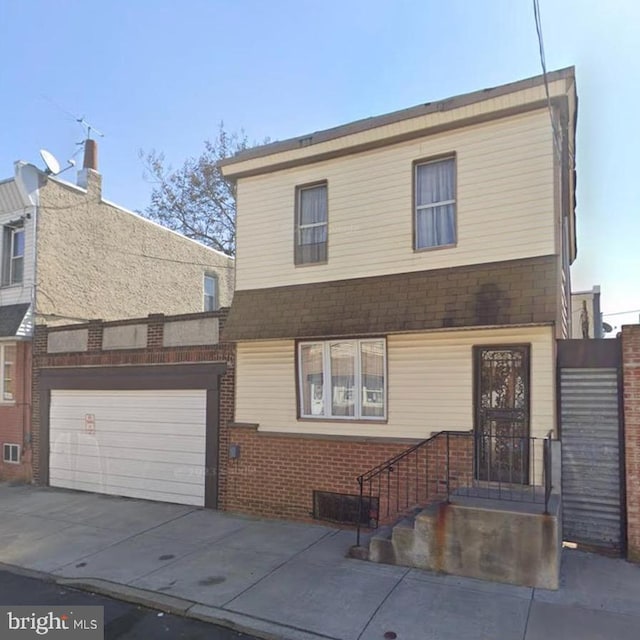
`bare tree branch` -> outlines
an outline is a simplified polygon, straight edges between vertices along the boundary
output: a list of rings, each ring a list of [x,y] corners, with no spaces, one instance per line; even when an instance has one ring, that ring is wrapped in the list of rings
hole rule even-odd
[[[145,166],[145,178],[154,185],[149,205],[142,214],[167,227],[230,255],[235,255],[236,202],[234,185],[224,179],[218,165],[219,161],[249,147],[245,133],[227,133],[222,122],[214,139],[205,141],[203,153],[197,158],[189,158],[176,170],[167,165],[164,154],[155,151],[147,152],[140,151],[139,156]]]

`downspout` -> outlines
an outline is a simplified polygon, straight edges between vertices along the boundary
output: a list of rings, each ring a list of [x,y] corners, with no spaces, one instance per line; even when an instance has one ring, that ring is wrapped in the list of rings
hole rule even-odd
[[[21,193],[28,219],[31,217],[31,232],[33,236],[32,247],[32,261],[33,267],[30,300],[32,317],[30,334],[27,338],[31,344],[29,370],[29,375],[27,379],[27,352],[26,345],[23,345],[23,365],[22,388],[23,396],[22,425],[22,436],[23,450],[26,454],[27,445],[31,453],[31,470],[33,470],[33,450],[32,446],[33,438],[32,430],[33,422],[32,410],[33,356],[33,344],[34,332],[37,315],[37,258],[38,254],[37,243],[38,216],[40,203],[40,190],[42,185],[46,183],[46,175],[33,165],[18,161],[15,165],[15,175],[16,183]],[[29,401],[26,403],[27,397],[29,393]]]
[[[27,447],[32,454],[32,446],[31,428],[29,422],[32,406],[31,399],[32,369],[27,357],[27,341],[21,341],[22,351],[22,369],[23,373],[22,380],[22,435],[23,461],[25,461],[27,450]],[[27,377],[27,370],[30,372]]]
[[[29,401],[26,409],[28,418],[26,419],[28,430],[28,435],[27,435],[31,457],[31,483],[35,480],[33,472],[34,465],[33,444],[33,377],[34,341],[35,327],[38,315],[37,308],[38,244],[38,228],[40,201],[40,176],[38,176],[39,180],[38,188],[35,193],[35,202],[33,208],[32,232],[33,236],[32,248],[33,254],[33,267],[31,295],[31,310],[32,316],[30,341],[31,345],[30,353],[29,380]],[[26,348],[25,350],[25,362],[26,360]],[[42,451],[40,451],[40,456],[42,456]],[[46,452],[47,457],[50,454]]]

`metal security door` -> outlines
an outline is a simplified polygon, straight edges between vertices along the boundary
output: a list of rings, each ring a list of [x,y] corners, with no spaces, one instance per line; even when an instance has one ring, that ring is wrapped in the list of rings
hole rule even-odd
[[[619,385],[620,349],[619,340],[565,340],[558,343],[558,369],[560,404],[560,435],[562,443],[562,478],[563,536],[565,540],[618,553],[624,552],[623,447]]]
[[[492,346],[475,348],[475,393],[476,416],[475,426],[476,442],[475,463],[477,480],[516,484],[528,484],[529,480],[529,346]]]

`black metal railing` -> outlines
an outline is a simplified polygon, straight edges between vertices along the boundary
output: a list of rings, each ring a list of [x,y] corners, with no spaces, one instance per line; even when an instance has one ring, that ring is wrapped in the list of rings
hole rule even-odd
[[[464,497],[544,503],[544,512],[548,514],[548,505],[552,490],[551,455],[551,433],[545,438],[483,434],[467,431],[441,431],[357,477],[359,493],[356,545],[360,545],[361,529],[377,529],[382,524],[391,524],[404,514],[423,507],[430,502]]]
[[[553,490],[553,460],[552,456],[553,450],[553,432],[549,431],[548,435],[544,440],[544,451],[543,449],[544,461],[543,471],[544,477],[544,500],[545,508],[544,513],[547,514],[549,513],[548,507],[550,498]]]

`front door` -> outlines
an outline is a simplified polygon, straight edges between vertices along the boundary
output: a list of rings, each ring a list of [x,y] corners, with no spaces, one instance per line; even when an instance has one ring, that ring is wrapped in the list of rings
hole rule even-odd
[[[529,346],[484,346],[475,348],[475,472],[477,480],[514,484],[528,484],[529,480]]]

